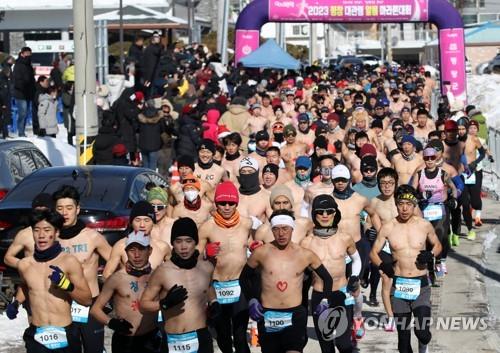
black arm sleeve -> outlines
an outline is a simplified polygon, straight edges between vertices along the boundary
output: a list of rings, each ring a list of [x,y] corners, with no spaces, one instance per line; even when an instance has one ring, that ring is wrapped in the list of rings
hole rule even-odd
[[[486,152],[483,146],[482,146],[478,149],[479,154],[478,158],[474,161],[477,165],[479,163],[485,158]]]
[[[329,298],[331,293],[333,284],[333,280],[327,269],[323,266],[325,265],[321,265],[313,271],[320,277],[323,282],[323,292],[326,297]]]
[[[249,300],[253,298],[260,299],[261,289],[259,272],[255,269],[246,264],[241,272],[239,280],[242,291],[246,299]]]

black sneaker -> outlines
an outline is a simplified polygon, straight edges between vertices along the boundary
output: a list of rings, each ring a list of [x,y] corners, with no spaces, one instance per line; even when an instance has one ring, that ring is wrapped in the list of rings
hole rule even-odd
[[[368,305],[374,307],[378,307],[379,305],[379,303],[376,297],[377,296],[370,296],[368,301],[367,302]]]

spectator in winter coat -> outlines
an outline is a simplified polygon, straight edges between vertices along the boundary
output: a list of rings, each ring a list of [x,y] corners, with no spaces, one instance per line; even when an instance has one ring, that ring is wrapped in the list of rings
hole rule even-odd
[[[220,112],[216,109],[211,109],[207,111],[206,116],[206,122],[203,123],[203,138],[212,140],[215,144],[218,144],[218,124],[217,126],[220,116]]]
[[[197,156],[197,151],[202,139],[202,125],[201,121],[197,118],[195,112],[185,112],[178,120],[178,128],[177,130],[178,138],[175,145],[176,156],[189,156],[195,160]]]
[[[135,69],[134,73],[135,79],[136,84],[140,84],[142,75],[142,67],[144,52],[144,38],[141,36],[136,36],[134,42],[130,47],[128,53],[128,63],[130,64],[134,63]]]
[[[157,70],[162,50],[160,42],[160,37],[159,33],[155,31],[152,36],[150,45],[145,49],[144,53],[142,66],[143,70],[143,75],[144,85],[149,92],[147,93],[152,94],[151,89],[155,78],[157,74]]]
[[[8,137],[8,125],[12,125],[11,110],[11,103],[12,81],[12,73],[11,69],[7,66],[2,68],[0,75],[0,130],[2,134],[2,138],[5,139]]]
[[[246,99],[241,97],[234,97],[230,105],[228,110],[223,114],[218,123],[218,125],[225,125],[228,130],[234,132],[243,133],[243,130],[246,125],[248,120],[251,116],[246,106]],[[246,151],[248,143],[248,136],[241,135],[243,141],[241,147]]]
[[[34,97],[35,89],[35,84],[34,71],[31,62],[31,56],[32,52],[29,47],[23,47],[15,64],[13,73],[14,83],[14,96],[18,112],[17,124],[18,134],[21,137],[26,137],[25,128],[28,109]]]
[[[166,124],[163,115],[157,111],[154,107],[147,107],[143,112],[138,115],[139,125],[139,138],[138,143],[141,153],[143,161],[143,167],[155,170],[157,169],[158,157],[159,151],[162,146],[162,136],[166,131]]]
[[[119,128],[118,132],[129,153],[129,158],[134,164],[136,160],[137,143],[136,138],[136,133],[138,129],[138,115],[144,104],[144,96],[142,92],[134,92],[134,88],[126,88],[123,92],[118,100],[113,105],[112,110],[116,113]]]
[[[114,145],[112,149],[113,160],[112,165],[125,166],[131,165],[127,157],[128,152],[126,147],[123,143],[119,143],[115,145]]]
[[[106,84],[109,89],[109,96],[108,98],[111,106],[117,100],[126,88],[134,87],[135,83],[134,70],[135,70],[133,66],[129,65],[128,68],[129,68],[128,75],[124,75],[119,67],[115,67],[110,70],[110,74],[107,75],[107,79]]]
[[[117,133],[117,123],[111,111],[103,111],[103,118],[101,122],[101,126],[98,131],[98,135],[97,135],[93,145],[93,149],[94,163],[97,165],[113,165],[113,147],[119,143],[123,145],[120,138]],[[126,147],[124,146],[124,147],[126,151]]]
[[[37,80],[35,87],[35,94],[33,102],[32,111],[32,118],[33,130],[34,134],[39,135],[39,130],[38,114],[39,98],[41,94],[48,93],[50,82],[49,78],[43,75],[40,75]]]
[[[63,111],[62,112],[63,117],[64,125],[67,130],[67,140],[68,144],[73,145],[73,138],[76,133],[76,123],[73,112],[74,112],[75,99],[74,88],[74,82],[67,82],[63,84],[63,89],[61,94]]]
[[[57,89],[54,87],[50,87],[47,93],[44,93],[39,96],[38,117],[39,125],[39,136],[46,136],[55,137],[58,132],[57,115]]]

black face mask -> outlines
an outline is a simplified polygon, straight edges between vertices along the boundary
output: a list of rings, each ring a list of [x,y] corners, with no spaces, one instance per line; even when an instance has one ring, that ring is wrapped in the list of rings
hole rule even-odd
[[[61,229],[59,236],[59,238],[64,239],[70,239],[76,236],[86,227],[85,223],[80,220],[77,220],[76,224],[72,226],[65,228]]]
[[[458,141],[465,142],[467,139],[467,134],[465,134],[462,136],[458,135]]]
[[[185,269],[191,269],[195,267],[196,266],[199,255],[199,251],[195,250],[193,254],[190,258],[186,259],[182,259],[174,250],[171,255],[171,259],[172,263],[173,263],[180,268]]]
[[[213,160],[205,164],[206,163],[204,163],[200,160],[198,160],[198,164],[202,169],[206,170],[210,169],[213,165],[214,161]]]
[[[221,166],[221,164],[222,160],[213,160],[213,163],[217,165]]]
[[[262,149],[257,146],[256,147],[255,151],[259,156],[264,157],[266,157],[266,149]]]
[[[150,263],[148,263],[145,267],[140,269],[133,267],[133,265],[128,262],[127,261],[125,268],[127,273],[135,277],[140,277],[144,275],[150,274],[152,271],[152,269]]]
[[[363,176],[362,183],[363,184],[369,188],[378,187],[377,183],[377,179],[376,175],[372,177],[367,177]]]
[[[272,134],[274,135],[274,140],[279,143],[282,143],[284,140],[284,134],[282,133],[276,133]]]
[[[341,191],[337,190],[339,189],[334,189],[333,194],[334,197],[343,200],[345,200],[351,197],[354,192],[354,190],[348,185],[345,190]]]
[[[42,251],[35,248],[34,253],[34,257],[35,261],[40,262],[46,262],[51,260],[55,258],[62,252],[62,248],[59,242],[56,241],[51,247],[47,249]]]
[[[252,195],[260,191],[259,178],[258,172],[255,172],[251,174],[241,174],[238,176],[238,180],[240,184],[240,186],[239,190],[241,194],[248,195]]]

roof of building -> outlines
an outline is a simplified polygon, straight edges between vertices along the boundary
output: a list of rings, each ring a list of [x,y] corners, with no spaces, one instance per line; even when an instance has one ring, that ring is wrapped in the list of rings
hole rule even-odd
[[[467,45],[479,45],[483,44],[494,45],[500,45],[500,21],[496,21],[492,22],[481,23],[473,26],[466,27],[464,31],[465,43]],[[438,46],[438,41],[436,38],[435,40],[428,42],[426,46]]]

